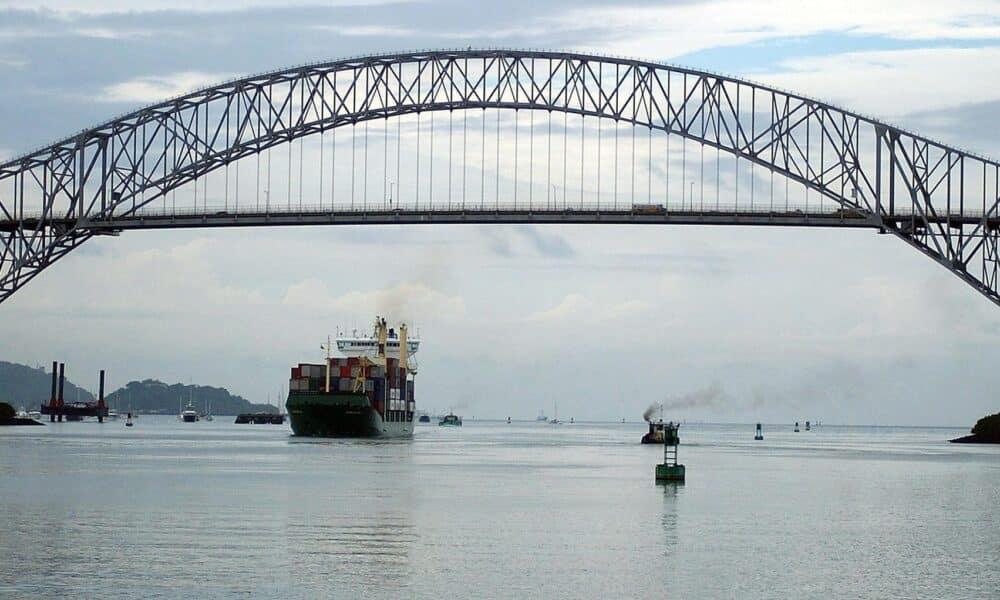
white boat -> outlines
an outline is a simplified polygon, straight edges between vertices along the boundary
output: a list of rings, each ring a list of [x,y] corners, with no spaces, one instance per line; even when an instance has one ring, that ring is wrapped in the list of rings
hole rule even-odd
[[[179,412],[179,419],[184,422],[197,422],[199,419],[199,414],[194,408],[191,402]]]
[[[550,424],[557,425],[562,424],[562,422],[558,420],[558,407],[557,403],[554,403],[554,417],[550,420],[549,421]]]

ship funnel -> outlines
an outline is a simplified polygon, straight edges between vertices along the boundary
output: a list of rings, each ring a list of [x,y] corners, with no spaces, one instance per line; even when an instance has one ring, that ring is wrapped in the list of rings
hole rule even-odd
[[[400,368],[408,370],[408,344],[407,340],[408,330],[407,325],[404,323],[399,326],[399,364]]]

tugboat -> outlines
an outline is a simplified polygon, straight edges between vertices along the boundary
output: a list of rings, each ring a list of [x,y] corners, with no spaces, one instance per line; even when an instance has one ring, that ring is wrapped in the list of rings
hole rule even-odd
[[[642,444],[664,444],[664,424],[661,420],[655,423],[651,421],[648,422],[648,432],[642,436],[641,441]]]
[[[439,422],[439,426],[462,426],[462,418],[452,413],[450,413],[442,418]]]
[[[664,424],[662,418],[662,404],[654,403],[649,406],[643,414],[643,418],[648,424],[648,432],[641,437],[641,444],[664,444]],[[652,418],[654,413],[659,411],[660,417],[656,423]]]

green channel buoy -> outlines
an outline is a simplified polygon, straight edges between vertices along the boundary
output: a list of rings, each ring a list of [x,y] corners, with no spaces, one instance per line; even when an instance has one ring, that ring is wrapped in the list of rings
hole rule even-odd
[[[679,438],[678,431],[680,424],[676,424],[671,421],[665,425],[663,430],[664,450],[664,462],[655,466],[655,476],[656,482],[685,482],[685,466],[677,462],[677,454],[679,443]]]

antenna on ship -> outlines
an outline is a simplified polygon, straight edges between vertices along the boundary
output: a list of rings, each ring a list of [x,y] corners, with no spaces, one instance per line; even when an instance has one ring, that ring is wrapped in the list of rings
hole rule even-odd
[[[377,358],[385,358],[386,354],[386,319],[377,316],[375,325],[377,336]]]
[[[326,349],[326,358],[325,381],[325,393],[330,393],[330,382],[331,374],[330,370],[331,356],[331,338],[328,334],[326,346],[321,344],[321,349]]]

